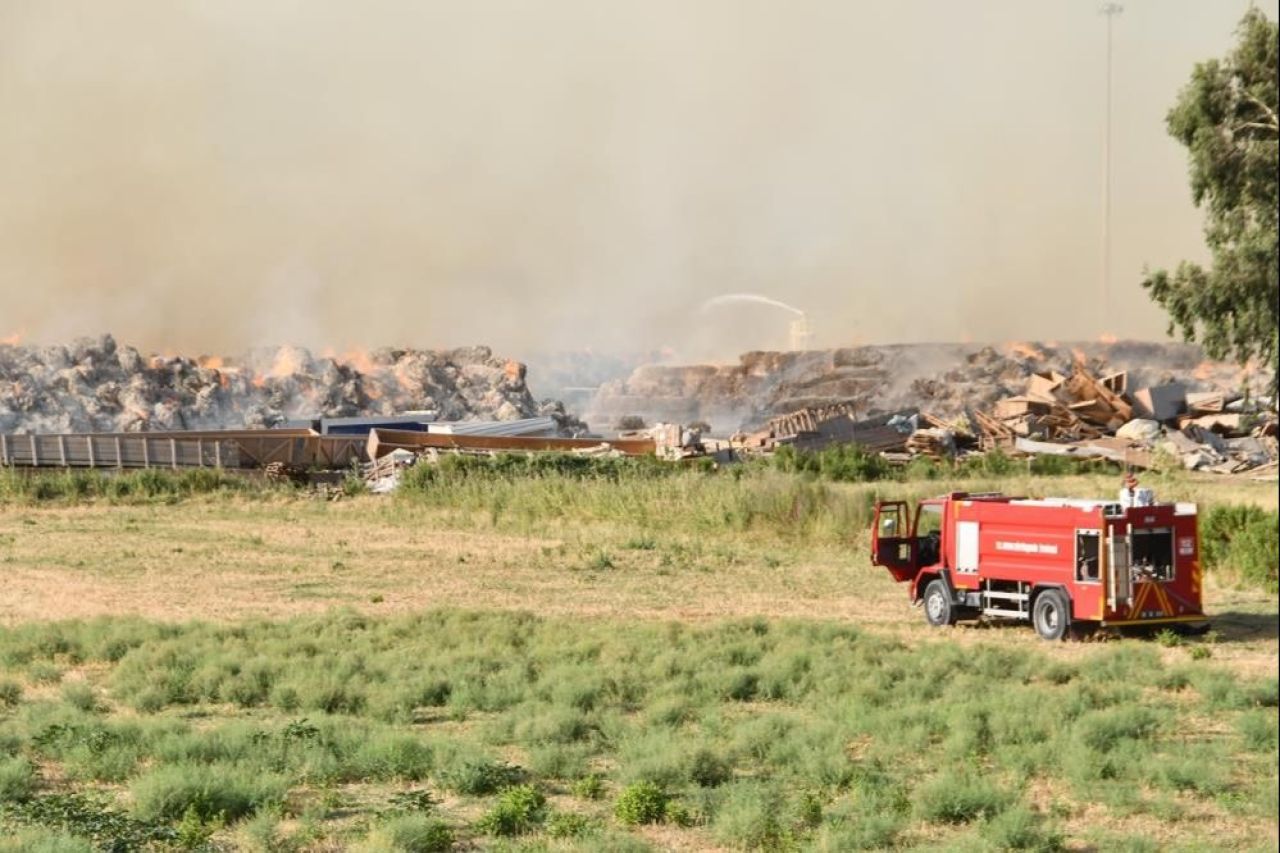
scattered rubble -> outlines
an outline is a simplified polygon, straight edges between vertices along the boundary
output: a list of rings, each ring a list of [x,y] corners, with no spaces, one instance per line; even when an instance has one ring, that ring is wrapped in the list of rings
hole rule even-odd
[[[901,463],[920,455],[938,459],[998,449],[1013,456],[1049,455],[1110,460],[1134,468],[1152,468],[1160,452],[1174,456],[1188,469],[1232,474],[1277,466],[1277,419],[1274,407],[1239,392],[1214,391],[1188,395],[1182,383],[1171,381],[1130,391],[1129,375],[1124,370],[1098,376],[1082,361],[1077,361],[1068,375],[1053,370],[1031,373],[1020,392],[992,401],[984,408],[967,405],[961,415],[950,420],[914,408],[855,421],[853,405],[833,405],[804,409],[769,420],[761,431],[736,436],[742,448],[767,452],[786,444],[802,450],[818,450],[833,444],[852,443]]]
[[[1185,387],[1189,405],[1212,406],[1217,396],[1238,394],[1242,388],[1264,389],[1270,379],[1260,371],[1208,360],[1196,344],[1118,341],[1114,342],[974,344],[911,344],[855,347],[812,351],[746,353],[733,365],[647,365],[636,368],[627,378],[604,381],[580,413],[590,423],[613,424],[626,415],[642,416],[646,422],[709,423],[717,435],[758,432],[772,419],[808,410],[824,414],[835,406],[861,419],[904,410],[927,411],[946,421],[965,416],[966,410],[992,411],[996,402],[1020,395],[1041,396],[1055,374],[1070,382],[1077,362],[1111,395],[1123,398],[1135,390],[1157,388],[1174,381]],[[1084,392],[1079,399],[1099,401],[1059,416],[1064,432],[1080,429],[1080,417],[1106,414],[1111,396]],[[1143,415],[1141,396],[1130,396],[1114,415],[1126,420]],[[1122,373],[1129,387],[1106,387],[1109,376]],[[1191,412],[1210,415],[1215,410],[1208,408]]]
[[[535,400],[527,386],[525,365],[496,357],[483,346],[437,351],[387,348],[344,356],[316,356],[305,349],[291,346],[254,350],[237,359],[144,354],[105,335],[66,346],[25,346],[0,343],[0,433],[113,433],[191,429],[276,427],[292,420],[417,412],[435,420],[509,420],[538,417],[552,417],[563,435],[581,434],[587,425],[567,415],[561,403]]]
[[[1143,469],[1153,466],[1156,451],[1174,455],[1186,468],[1236,473],[1272,463],[1276,459],[1275,424],[1275,410],[1241,391],[1198,392],[1189,400],[1184,382],[1172,381],[1130,390],[1129,376],[1123,371],[1097,378],[1083,363],[1076,363],[1069,378],[1056,373],[1034,375],[1025,396],[996,402],[993,418],[978,420],[978,431],[983,445],[1007,447],[1010,434],[1014,437],[1013,449],[1025,453],[1048,453],[1098,456]],[[1027,405],[1009,405],[1012,399],[1025,400]]]
[[[239,466],[266,468],[268,478],[294,479],[303,468],[341,469],[367,461],[366,478],[375,490],[392,488],[405,464],[450,454],[566,452],[581,455],[653,455],[673,461],[704,456],[725,462],[736,455],[853,444],[902,464],[916,457],[947,459],[996,450],[1015,456],[1051,455],[1106,459],[1143,469],[1170,455],[1188,469],[1227,473],[1275,471],[1277,456],[1276,402],[1249,395],[1249,388],[1271,388],[1269,376],[1205,360],[1193,345],[1124,343],[1077,346],[1014,344],[1002,348],[947,345],[868,347],[812,352],[747,354],[736,367],[642,367],[595,396],[596,415],[627,429],[615,438],[586,438],[586,423],[566,414],[561,403],[533,400],[522,363],[495,358],[484,346],[440,351],[386,349],[338,358],[291,347],[253,351],[238,359],[144,356],[106,336],[67,347],[0,346],[0,464],[40,466],[229,465],[217,442],[233,441]],[[730,417],[752,426],[725,441],[709,438],[712,425]],[[247,428],[250,432],[208,434],[214,429]],[[168,441],[168,458],[153,443]],[[138,432],[153,437],[138,445]]]

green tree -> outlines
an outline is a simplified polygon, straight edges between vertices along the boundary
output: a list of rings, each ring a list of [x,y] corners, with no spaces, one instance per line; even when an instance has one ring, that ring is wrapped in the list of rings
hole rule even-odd
[[[1167,118],[1168,133],[1188,148],[1191,190],[1196,206],[1206,208],[1205,237],[1213,258],[1209,269],[1184,260],[1172,274],[1164,270],[1147,273],[1142,285],[1170,315],[1169,334],[1179,328],[1187,340],[1199,339],[1210,357],[1245,362],[1256,357],[1276,372],[1280,338],[1277,233],[1277,73],[1278,27],[1256,9],[1249,9],[1238,27],[1238,42],[1227,58],[1198,64]]]

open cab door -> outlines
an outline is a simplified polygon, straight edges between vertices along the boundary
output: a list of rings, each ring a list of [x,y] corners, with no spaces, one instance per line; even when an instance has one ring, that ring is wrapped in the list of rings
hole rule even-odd
[[[897,582],[912,580],[917,572],[915,548],[917,542],[912,534],[909,506],[903,501],[887,501],[876,503],[872,543],[872,564],[886,567]]]

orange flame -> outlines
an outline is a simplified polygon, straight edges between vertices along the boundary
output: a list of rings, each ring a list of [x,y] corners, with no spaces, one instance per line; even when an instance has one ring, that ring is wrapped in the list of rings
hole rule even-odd
[[[202,356],[197,359],[197,363],[200,367],[208,369],[221,370],[225,364],[224,358],[217,356]]]
[[[1197,365],[1193,372],[1193,377],[1198,380],[1204,381],[1209,379],[1213,376],[1215,369],[1214,363],[1206,360]]]
[[[266,375],[273,378],[284,378],[301,372],[303,366],[299,358],[298,352],[292,348],[284,347],[277,351],[271,368]]]
[[[24,334],[23,331],[17,331],[0,338],[0,345],[19,346],[24,338]]]
[[[348,351],[340,356],[336,360],[363,373],[370,373],[376,371],[376,365],[368,353],[368,352],[362,349],[356,348]]]
[[[1109,333],[1102,333],[1099,337],[1099,342],[1108,345],[1114,344],[1118,342],[1118,338],[1116,335]]]
[[[1012,357],[1020,357],[1034,361],[1044,361],[1047,355],[1041,350],[1032,344],[1025,342],[1012,342],[1006,346],[1008,355]]]

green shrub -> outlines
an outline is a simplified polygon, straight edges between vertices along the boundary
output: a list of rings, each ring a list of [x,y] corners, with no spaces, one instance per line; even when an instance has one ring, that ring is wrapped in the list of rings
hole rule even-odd
[[[175,828],[176,836],[175,840],[178,847],[187,850],[203,849],[216,831],[222,828],[223,824],[221,816],[210,819],[202,818],[196,806],[193,804],[188,806],[181,819]]]
[[[368,486],[363,477],[358,470],[352,470],[343,479],[341,485],[342,494],[347,497],[356,497],[368,493]]]
[[[116,810],[104,795],[71,792],[46,794],[23,801],[6,801],[0,798],[5,816],[20,824],[56,827],[70,835],[89,839],[102,849],[115,850],[134,850],[155,849],[176,841],[176,834],[171,826],[161,823],[136,820]]]
[[[439,803],[427,789],[414,789],[398,792],[389,797],[389,807],[390,811],[425,813],[431,813]]]
[[[495,806],[478,821],[477,828],[485,834],[509,837],[528,833],[533,831],[545,821],[547,812],[545,796],[533,786],[526,784],[511,787],[502,791]]]
[[[254,853],[293,853],[301,848],[301,839],[287,835],[282,831],[280,815],[269,811],[263,811],[243,821],[238,830],[238,848]]]
[[[39,684],[55,684],[61,681],[62,677],[62,671],[56,666],[50,663],[42,661],[35,662],[28,668],[27,675],[30,681]]]
[[[884,850],[893,848],[902,828],[902,819],[892,814],[869,814],[855,819],[822,825],[815,833],[810,848],[818,853],[841,853],[852,850]]]
[[[179,471],[154,468],[119,473],[109,470],[41,472],[18,476],[15,472],[0,472],[0,499],[34,502],[59,500],[76,501],[104,498],[113,502],[135,502],[225,491],[245,491],[265,488],[238,475],[215,469],[194,469]]]
[[[693,826],[698,822],[698,816],[684,803],[674,800],[668,800],[664,808],[663,820],[672,825],[685,828]]]
[[[0,803],[26,800],[32,795],[36,786],[36,779],[34,769],[27,759],[20,757],[0,758]]]
[[[1188,746],[1174,754],[1165,756],[1150,768],[1155,781],[1162,786],[1179,791],[1193,791],[1210,796],[1217,795],[1228,788],[1228,780],[1223,768],[1229,767],[1230,759],[1221,748],[1215,744]]]
[[[1254,505],[1218,505],[1211,508],[1200,517],[1200,538],[1202,558],[1206,570],[1232,572],[1244,584],[1264,589],[1273,594],[1280,590],[1280,537],[1276,536],[1280,523],[1280,512],[1264,510]]]
[[[12,680],[6,679],[0,681],[0,707],[12,707],[17,705],[21,700],[23,690],[20,684]]]
[[[88,713],[93,713],[101,709],[99,701],[95,692],[89,685],[82,683],[64,684],[61,693],[63,701],[81,711]]]
[[[369,836],[374,849],[396,851],[407,853],[442,853],[451,849],[454,841],[453,831],[443,820],[420,814],[406,814],[387,818],[375,827]]]
[[[756,697],[759,687],[759,675],[754,671],[747,669],[738,669],[728,672],[724,677],[723,696],[734,701],[749,701]]]
[[[445,454],[437,464],[412,466],[403,473],[398,491],[405,494],[431,495],[439,490],[453,488],[468,482],[490,482],[538,479],[600,480],[613,482],[662,478],[680,474],[687,469],[665,463],[655,457],[591,457],[572,454],[550,453],[533,454],[501,453],[491,457]]]
[[[587,770],[592,753],[592,748],[585,744],[572,744],[568,745],[552,744],[532,747],[529,751],[530,771],[543,778],[576,779],[582,776]]]
[[[991,818],[1003,811],[1010,803],[1011,797],[999,787],[981,777],[964,772],[948,771],[921,787],[916,800],[917,811],[923,819],[933,822],[960,824],[983,818]]]
[[[843,482],[866,482],[887,479],[894,473],[891,465],[878,453],[869,452],[858,444],[836,444],[819,451],[797,451],[789,446],[783,446],[773,455],[773,464],[778,470],[788,473],[808,473],[827,480]]]
[[[350,748],[342,746],[325,736],[327,747],[333,750],[335,759],[350,765],[351,771],[368,778],[418,781],[426,778],[435,763],[434,751],[430,743],[412,735],[393,731],[376,731],[365,734],[360,743]]]
[[[460,794],[475,796],[487,795],[517,783],[523,774],[519,768],[502,762],[497,762],[478,754],[464,752],[454,756],[438,772],[439,781],[446,787]]]
[[[1043,853],[1054,853],[1064,848],[1064,838],[1061,832],[1046,825],[1043,818],[1025,807],[1017,806],[1004,811],[985,823],[982,828],[982,835],[1000,850],[1025,850]]]
[[[1212,651],[1211,646],[1200,644],[1188,648],[1189,655],[1192,660],[1206,660],[1212,657]]]
[[[548,836],[559,839],[578,838],[592,834],[598,830],[598,824],[587,816],[575,813],[565,812],[556,812],[549,817],[546,823],[546,831]]]
[[[571,788],[573,795],[581,799],[590,800],[598,800],[603,798],[605,790],[603,779],[598,775],[593,773],[585,776],[575,781]]]
[[[783,803],[781,794],[774,786],[751,782],[743,782],[727,787],[715,814],[714,827],[718,839],[739,849],[752,850],[777,850],[793,839],[791,828],[783,824]]]
[[[646,781],[640,781],[631,784],[622,789],[615,803],[614,814],[623,825],[641,825],[661,822],[668,799],[666,792],[656,784]]]
[[[1252,711],[1241,715],[1237,722],[1237,727],[1247,748],[1256,752],[1273,752],[1277,747],[1278,734],[1277,727],[1277,718],[1275,714],[1264,711]]]
[[[90,841],[63,832],[41,827],[24,828],[0,838],[0,853],[93,853],[94,847]]]
[[[259,773],[238,765],[174,764],[160,767],[137,778],[131,785],[135,813],[144,820],[179,820],[190,808],[195,816],[206,822],[221,819],[233,821],[282,802],[287,789],[283,779],[275,775]]]
[[[697,748],[690,754],[687,763],[686,775],[694,783],[703,787],[714,787],[722,784],[730,779],[732,775],[732,769],[729,763],[714,752],[706,748]]]
[[[987,452],[967,457],[956,465],[956,476],[967,477],[1002,478],[1018,472],[1021,464],[1010,457],[998,448]]]
[[[1130,740],[1146,740],[1153,736],[1159,726],[1159,717],[1150,709],[1140,706],[1127,706],[1093,712],[1082,717],[1076,722],[1075,729],[1080,741],[1091,749],[1103,752],[1113,749],[1120,743]]]

